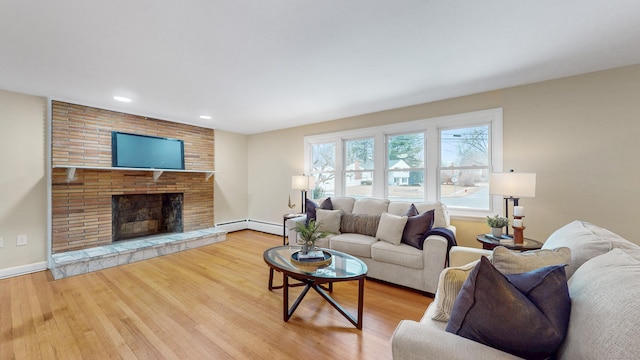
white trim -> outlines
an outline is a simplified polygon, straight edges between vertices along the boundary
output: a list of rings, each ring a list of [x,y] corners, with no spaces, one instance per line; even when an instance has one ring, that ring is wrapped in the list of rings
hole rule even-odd
[[[257,220],[253,220],[249,219],[248,222],[248,229],[268,233],[270,234],[282,236],[283,229],[283,225],[269,222],[265,222]]]
[[[12,267],[10,268],[0,269],[0,279],[8,278],[27,274],[46,270],[49,268],[47,260],[42,262],[40,262]]]
[[[216,225],[214,226],[220,228],[223,230],[229,232],[244,230],[248,229],[248,220],[244,219],[240,220],[230,221],[227,222],[214,224]]]
[[[315,144],[334,143],[336,147],[335,192],[337,196],[344,195],[344,185],[342,180],[345,174],[344,167],[343,145],[345,140],[373,137],[375,141],[374,147],[375,155],[374,174],[375,178],[372,196],[378,198],[386,197],[386,185],[384,180],[380,181],[380,175],[384,178],[386,142],[386,135],[391,135],[421,131],[425,133],[426,149],[425,165],[426,171],[425,183],[430,184],[437,184],[437,171],[439,167],[439,139],[440,129],[452,128],[480,124],[490,124],[491,132],[490,137],[491,145],[490,154],[492,163],[489,172],[501,172],[503,165],[503,108],[498,108],[490,109],[391,124],[352,130],[305,136],[304,141],[304,153],[305,159],[304,172],[310,174],[312,169],[311,162],[311,146]],[[483,217],[501,208],[501,198],[494,196],[490,203],[490,211],[453,209],[449,210],[452,215],[466,217]],[[437,185],[426,185],[424,201],[435,201],[438,197]]]
[[[237,220],[220,223],[214,225],[219,228],[228,232],[231,232],[243,230],[253,230],[267,233],[275,235],[282,236],[283,234],[283,224],[278,224],[276,223],[258,220],[245,219],[243,220]]]

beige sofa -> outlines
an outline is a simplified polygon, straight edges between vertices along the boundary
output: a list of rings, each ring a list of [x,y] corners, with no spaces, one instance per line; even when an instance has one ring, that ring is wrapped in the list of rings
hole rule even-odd
[[[637,325],[640,321],[640,247],[605,229],[586,222],[574,221],[559,229],[550,236],[544,244],[543,249],[556,249],[567,246],[570,250],[570,264],[565,268],[571,305],[568,329],[566,335],[557,352],[557,359],[640,359],[640,348],[638,344],[640,333]],[[446,322],[437,321],[432,318],[436,312],[436,301],[428,307],[421,321],[402,320],[392,337],[392,351],[394,360],[431,359],[516,359],[517,357],[485,345],[445,331]],[[450,252],[452,266],[461,266],[484,255],[491,255],[491,251],[458,247],[454,247]]]
[[[448,241],[445,237],[438,235],[431,235],[426,238],[422,250],[416,248],[403,243],[395,245],[385,241],[380,241],[374,236],[355,233],[346,233],[340,232],[319,240],[316,245],[322,247],[344,252],[357,257],[368,265],[368,277],[381,280],[434,294],[437,288],[439,274],[445,266],[448,248]],[[331,200],[334,210],[339,210],[343,214],[358,214],[379,216],[385,213],[401,216],[405,214],[411,206],[412,202],[392,201],[384,199],[374,199],[370,198],[358,199],[351,197],[332,197]],[[420,214],[434,209],[434,218],[433,227],[440,227],[450,229],[454,235],[456,228],[450,224],[450,218],[446,206],[440,203],[413,203]],[[305,217],[288,220],[286,224],[289,231],[289,244],[296,244],[298,236],[295,230],[296,222],[305,221]]]

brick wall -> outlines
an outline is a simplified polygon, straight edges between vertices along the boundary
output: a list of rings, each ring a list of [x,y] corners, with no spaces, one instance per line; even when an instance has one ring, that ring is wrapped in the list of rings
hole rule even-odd
[[[158,180],[153,180],[153,172],[143,171],[96,170],[78,169],[73,180],[68,183],[65,169],[53,168],[52,173],[52,236],[54,253],[80,249],[110,244],[112,239],[111,214],[111,196],[125,194],[184,193],[183,223],[185,232],[214,226],[214,185],[213,177],[206,181],[203,173],[182,173],[164,172]],[[111,167],[111,132],[116,131],[182,139],[184,143],[185,170],[214,170],[214,130],[182,124],[61,102],[52,101],[52,166],[65,165]]]

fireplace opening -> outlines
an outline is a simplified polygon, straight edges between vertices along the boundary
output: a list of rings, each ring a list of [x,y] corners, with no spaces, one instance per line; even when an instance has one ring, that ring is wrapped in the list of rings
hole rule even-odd
[[[138,194],[116,195],[112,195],[112,241],[116,241],[127,240],[140,237],[163,233],[183,232],[183,218],[182,214],[183,204],[183,193],[165,193],[161,194]]]

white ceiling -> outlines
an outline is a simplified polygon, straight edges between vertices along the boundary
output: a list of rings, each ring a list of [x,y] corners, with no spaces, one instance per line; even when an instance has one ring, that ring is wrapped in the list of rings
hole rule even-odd
[[[636,0],[466,0],[108,0],[66,0],[46,1],[0,0],[0,88],[103,108],[246,134],[250,134],[379,111],[572,75],[640,63],[640,1]],[[132,98],[132,103],[117,103],[112,98],[115,94]],[[198,119],[202,114],[212,116],[211,120]]]

